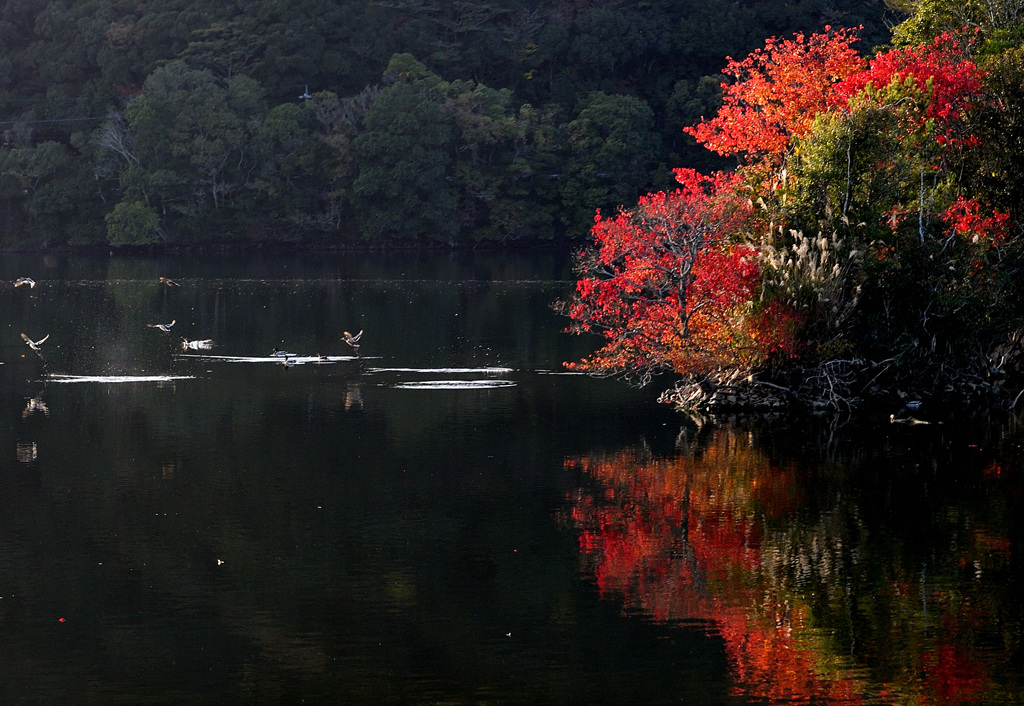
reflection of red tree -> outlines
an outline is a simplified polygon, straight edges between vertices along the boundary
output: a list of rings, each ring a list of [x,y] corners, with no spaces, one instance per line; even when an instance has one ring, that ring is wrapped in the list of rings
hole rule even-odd
[[[978,663],[966,657],[962,649],[955,644],[943,641],[934,652],[926,656],[924,663],[924,691],[927,696],[925,703],[947,705],[975,703],[983,703],[983,691],[987,681],[985,671]]]
[[[777,483],[759,482],[752,475],[770,469],[756,469],[749,453],[725,443],[711,448],[699,461],[682,457],[669,462],[639,462],[631,453],[601,460],[585,459],[570,461],[599,480],[607,488],[600,500],[581,494],[571,515],[580,532],[580,548],[591,561],[601,595],[620,594],[629,608],[644,610],[658,620],[695,620],[712,622],[721,636],[738,683],[749,696],[778,700],[811,698],[835,703],[859,701],[860,685],[836,674],[824,676],[816,652],[800,642],[794,629],[803,625],[806,611],[767,591],[756,579],[761,562],[761,527],[749,509],[760,485],[772,494],[788,495]]]
[[[930,640],[916,645],[919,677],[896,685],[870,685],[854,674],[850,660],[839,657],[825,630],[816,629],[807,600],[770,569],[779,548],[767,542],[763,521],[796,516],[801,504],[799,486],[794,470],[776,468],[733,434],[719,433],[699,457],[685,456],[656,462],[631,451],[610,457],[571,459],[568,464],[587,473],[599,483],[601,490],[577,495],[571,517],[579,532],[580,548],[602,595],[621,595],[627,609],[644,611],[658,621],[706,621],[721,638],[741,694],[773,701],[809,701],[825,703],[850,703],[893,698],[891,690],[923,703],[947,704],[976,702],[990,682],[964,642],[949,638],[972,619],[940,598],[934,599],[947,619],[937,643]],[[896,578],[887,585],[907,612],[914,613],[912,577]],[[901,581],[908,584],[902,592],[897,587]]]

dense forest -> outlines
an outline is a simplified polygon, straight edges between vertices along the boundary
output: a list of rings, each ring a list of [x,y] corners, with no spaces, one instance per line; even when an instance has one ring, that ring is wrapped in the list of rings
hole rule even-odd
[[[860,25],[863,52],[889,41],[889,29],[906,16],[881,0],[660,0],[556,0],[537,4],[516,0],[328,0],[223,2],[176,0],[153,4],[128,0],[7,0],[0,8],[0,248],[292,241],[341,246],[411,242],[548,241],[586,236],[597,207],[607,212],[672,183],[672,167],[713,168],[737,163],[701,148],[683,129],[717,110],[726,58],[744,56],[772,36]]]

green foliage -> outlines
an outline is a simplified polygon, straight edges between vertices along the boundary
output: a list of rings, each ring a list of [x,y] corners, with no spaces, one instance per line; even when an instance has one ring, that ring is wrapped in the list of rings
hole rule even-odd
[[[187,46],[178,57],[192,67],[208,69],[224,80],[240,74],[252,75],[261,65],[264,43],[254,17],[242,17],[237,19],[224,22],[213,22],[209,26],[192,32]]]
[[[156,70],[147,80],[142,94],[128,105],[127,118],[137,162],[128,185],[129,194],[134,192],[159,208],[182,217],[179,225],[196,224],[202,212],[230,207],[230,199],[243,188],[247,176],[246,157],[253,135],[260,126],[265,109],[261,89],[252,79],[240,74],[225,80],[219,79],[210,71],[191,69],[183,62],[173,62]]]
[[[884,357],[912,352],[922,358],[945,356],[949,359],[969,356],[989,347],[1016,324],[1021,314],[1013,292],[1013,264],[1020,256],[1018,244],[1003,234],[997,218],[976,233],[955,224],[984,221],[981,215],[957,222],[957,206],[967,194],[973,209],[980,193],[992,197],[981,211],[994,215],[1018,186],[998,175],[1012,169],[1000,131],[1013,135],[1013,95],[1020,78],[1012,54],[992,64],[1000,68],[1000,95],[1010,100],[979,102],[970,110],[934,109],[939,83],[945,82],[942,95],[969,97],[976,89],[967,64],[949,63],[944,76],[936,64],[922,63],[936,73],[923,85],[910,73],[878,87],[871,81],[845,105],[817,116],[811,132],[792,146],[779,196],[765,212],[770,223],[787,227],[770,230],[769,251],[796,252],[803,232],[836,233],[838,249],[860,254],[856,266],[841,279],[857,284],[857,304],[852,316],[844,315],[842,331],[835,331],[836,312],[820,307],[807,309],[805,334],[820,346],[838,333],[854,338],[861,355]],[[844,297],[828,296],[831,303],[850,299],[848,286]],[[981,134],[972,131],[987,123]],[[799,266],[787,268],[795,276]]]
[[[947,180],[932,168],[938,157],[934,134],[929,126],[908,130],[906,126],[919,118],[923,112],[925,95],[910,82],[892,84],[878,91],[871,87],[855,100],[849,111],[834,111],[818,116],[811,135],[797,143],[788,166],[795,178],[794,202],[788,206],[791,222],[799,222],[802,227],[826,232],[837,230],[864,242],[874,240],[894,217],[904,220],[906,214],[920,209],[922,173],[926,173],[928,201],[934,203],[937,193],[947,188]]]
[[[969,165],[974,168],[964,172],[972,187],[976,189],[988,200],[1010,215],[1015,222],[1024,222],[1024,48],[1016,47],[1000,53],[985,63],[987,73],[986,84],[990,100],[981,104],[975,122],[981,141],[977,162]]]
[[[592,214],[595,207],[611,212],[618,205],[629,203],[655,186],[655,161],[660,152],[660,141],[653,131],[653,111],[645,102],[633,97],[596,92],[587,97],[574,119],[563,126],[569,154],[561,190],[564,207],[563,221],[573,233],[585,232],[593,218]]]
[[[144,245],[151,244],[157,241],[160,218],[155,210],[138,201],[121,201],[105,218],[107,227],[108,241],[111,245]]]
[[[721,75],[702,76],[695,81],[683,79],[676,82],[665,108],[665,116],[668,138],[665,145],[670,164],[687,164],[704,171],[720,170],[731,166],[731,162],[700,146],[693,137],[684,132],[684,128],[697,124],[707,117],[714,115],[722,105]]]
[[[1024,36],[1024,8],[1018,0],[914,0],[910,16],[893,29],[892,43],[896,46],[912,46],[926,43],[945,32],[957,31],[965,27],[980,29],[987,39],[998,44],[1009,42],[1017,45]]]
[[[884,39],[883,8],[869,0],[854,0],[837,9],[829,0],[735,2],[678,0],[655,3],[580,4],[562,0],[540,5],[520,1],[445,3],[429,0],[382,5],[361,0],[269,0],[214,4],[200,0],[169,0],[161,4],[119,3],[108,0],[36,0],[0,5],[0,121],[4,126],[0,151],[60,144],[68,160],[26,194],[17,169],[3,179],[3,240],[27,244],[103,241],[103,218],[119,201],[140,201],[157,211],[169,242],[287,231],[287,237],[344,239],[357,227],[370,237],[437,237],[444,240],[581,237],[593,209],[628,204],[646,189],[665,187],[669,170],[659,165],[712,165],[680,130],[693,112],[714,110],[716,84],[700,77],[716,73],[727,54],[742,55],[770,34],[812,30],[824,23],[867,26],[866,36]],[[427,124],[388,141],[380,116],[365,122],[374,102],[399,83],[416,88]],[[427,168],[429,175],[399,177],[412,190],[407,206],[381,205],[391,176],[404,171],[396,164],[366,163],[403,152],[410,146],[410,163]],[[593,135],[608,136],[608,146],[594,144]],[[369,213],[372,224],[356,222]]]
[[[401,82],[387,87],[379,93],[366,114],[363,130],[353,142],[353,152],[361,168],[353,184],[353,204],[359,216],[359,224],[364,236],[369,238],[424,237],[447,241],[456,234],[455,211],[457,199],[451,180],[453,127],[449,118],[419,85]]]
[[[49,244],[60,244],[70,235],[63,226],[83,209],[92,213],[88,185],[88,175],[81,173],[71,151],[64,145],[50,140],[33,146],[14,147],[8,150],[0,149],[0,175],[4,183],[0,192],[9,207],[21,213],[24,219],[23,224],[33,232],[47,234],[43,239]],[[21,233],[12,232],[7,238],[8,243],[22,246],[26,244]]]
[[[315,115],[311,107],[288,103],[273,108],[268,112],[254,132],[251,147],[255,167],[248,176],[245,194],[239,199],[243,202],[249,201],[252,216],[270,220],[292,220],[305,227],[314,227],[319,206],[318,201],[321,183],[328,181],[319,166],[324,145],[317,135]]]

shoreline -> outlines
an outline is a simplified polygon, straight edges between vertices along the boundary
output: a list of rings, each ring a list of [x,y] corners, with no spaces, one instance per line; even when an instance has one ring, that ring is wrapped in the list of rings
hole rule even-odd
[[[886,415],[894,423],[929,424],[964,415],[975,417],[993,414],[1012,415],[1024,396],[1024,377],[1016,365],[1019,355],[1014,355],[1001,369],[982,371],[977,361],[957,367],[934,363],[918,367],[847,360],[824,361],[816,366],[793,364],[774,370],[771,375],[722,373],[702,379],[684,379],[665,389],[658,398],[661,403],[672,405],[677,411],[688,414],[707,415],[731,414],[754,415],[778,413],[808,415]]]
[[[0,247],[0,254],[72,254],[95,255],[107,254],[124,255],[138,254],[142,255],[177,254],[195,252],[239,253],[257,251],[308,252],[312,253],[329,252],[408,252],[412,251],[439,252],[464,252],[468,251],[537,253],[550,252],[569,254],[585,246],[588,241],[565,238],[557,240],[521,240],[493,241],[489,240],[449,243],[434,241],[400,242],[392,241],[380,243],[361,242],[357,243],[333,243],[321,241],[235,241],[220,243],[205,241],[195,243],[131,245],[83,244],[46,247]]]

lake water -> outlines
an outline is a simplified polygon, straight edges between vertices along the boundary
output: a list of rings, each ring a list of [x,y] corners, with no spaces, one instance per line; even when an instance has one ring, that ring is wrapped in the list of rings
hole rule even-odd
[[[306,703],[517,704],[1024,703],[1024,595],[1021,434],[1010,421],[964,420],[910,427],[872,418],[852,423],[795,419],[695,423],[655,403],[657,390],[564,373],[560,363],[586,355],[596,341],[567,336],[550,303],[572,292],[570,264],[555,255],[345,254],[120,258],[3,256],[0,269],[0,703],[249,704]],[[364,331],[358,351],[341,341],[345,331]],[[20,275],[36,279],[35,289],[10,285]],[[181,339],[212,341],[211,347],[183,348]],[[270,354],[275,349],[295,353],[288,365]],[[19,334],[44,340],[36,353]]]

